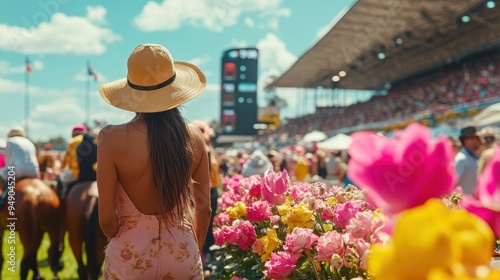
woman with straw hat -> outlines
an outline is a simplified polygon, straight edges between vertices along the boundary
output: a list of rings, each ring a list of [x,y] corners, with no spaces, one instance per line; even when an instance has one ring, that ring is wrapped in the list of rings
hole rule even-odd
[[[205,76],[195,65],[174,61],[166,47],[146,43],[135,48],[128,59],[128,78],[101,85],[99,90],[103,99],[110,104],[121,109],[136,112],[136,117],[126,124],[107,126],[99,133],[97,175],[99,198],[99,219],[102,230],[110,240],[106,248],[103,279],[202,279],[202,265],[200,252],[203,245],[211,215],[208,159],[203,136],[199,129],[184,120],[178,107],[202,93],[206,86]]]

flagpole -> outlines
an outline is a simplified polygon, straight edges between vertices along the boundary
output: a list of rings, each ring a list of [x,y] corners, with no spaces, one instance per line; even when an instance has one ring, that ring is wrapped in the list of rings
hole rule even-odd
[[[86,93],[86,125],[90,126],[90,75],[87,75]]]
[[[25,71],[25,127],[26,135],[29,135],[29,93],[29,75],[28,71]]]

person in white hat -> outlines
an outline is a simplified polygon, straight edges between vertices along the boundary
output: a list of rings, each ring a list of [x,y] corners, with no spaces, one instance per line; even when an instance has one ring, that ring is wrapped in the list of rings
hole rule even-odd
[[[245,177],[249,177],[253,175],[260,175],[262,178],[268,169],[273,168],[273,165],[269,159],[263,152],[259,150],[255,150],[250,157],[250,159],[245,162],[242,169],[242,173],[241,175]]]
[[[2,209],[8,192],[5,189],[6,184],[10,184],[11,181],[16,183],[25,178],[38,178],[40,175],[39,165],[37,157],[35,145],[27,138],[23,128],[20,126],[14,125],[9,132],[5,150],[5,160],[6,166],[1,169],[0,174],[0,190],[2,191],[2,195],[0,198],[0,209]]]
[[[186,122],[178,107],[202,93],[206,87],[206,78],[199,68],[189,63],[174,61],[168,50],[161,45],[143,44],[134,49],[128,59],[128,73],[126,78],[101,85],[99,89],[102,98],[111,105],[124,110],[136,112],[136,116],[129,122],[121,125],[110,125],[101,130],[98,137],[97,164],[97,180],[99,195],[99,221],[104,234],[111,240],[106,247],[103,274],[103,279],[203,279],[203,271],[200,253],[204,243],[211,215],[209,163],[203,135],[197,127]],[[137,262],[143,264],[139,270],[136,266]]]

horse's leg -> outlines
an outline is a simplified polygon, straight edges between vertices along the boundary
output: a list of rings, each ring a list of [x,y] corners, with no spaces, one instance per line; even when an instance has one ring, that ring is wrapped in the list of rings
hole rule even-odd
[[[98,221],[98,208],[97,197],[93,197],[91,201],[89,206],[91,209],[90,215],[87,224],[87,233],[85,242],[86,244],[87,261],[87,265],[89,273],[89,279],[93,280],[97,280],[100,274],[102,265],[104,261],[104,249],[107,243],[107,239],[100,227]]]
[[[56,224],[55,226],[48,229],[47,231],[50,238],[50,248],[48,249],[49,263],[54,276],[53,280],[54,279],[58,279],[57,273],[58,275],[58,273],[61,269],[60,261],[62,253],[60,250],[59,241],[59,233],[60,227]]]
[[[3,248],[3,236],[5,229],[4,225],[0,223],[0,250],[4,249]],[[2,271],[4,259],[3,253],[1,254],[0,255],[0,276],[2,275]]]
[[[21,263],[21,280],[26,280],[30,269],[33,271],[33,279],[43,279],[43,275],[39,275],[37,260],[37,251],[41,243],[43,235],[43,231],[40,226],[38,221],[35,219],[29,219],[34,217],[34,213],[30,213],[30,216],[24,216],[23,219],[28,218],[24,223],[25,225],[24,230],[20,230],[20,239],[23,244],[24,248],[24,252],[23,257]]]
[[[83,221],[84,217],[83,209],[80,208],[80,213],[77,209],[73,209],[73,207],[66,207],[66,228],[67,228],[70,246],[77,261],[78,267],[78,274],[80,279],[87,279],[87,274],[85,265],[84,265],[82,256],[83,252],[83,246],[85,230],[84,231],[85,226]],[[68,206],[68,201],[66,201],[67,206]]]

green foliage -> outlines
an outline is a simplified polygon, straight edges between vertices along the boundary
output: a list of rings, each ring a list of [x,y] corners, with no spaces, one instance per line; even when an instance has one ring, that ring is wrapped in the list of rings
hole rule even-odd
[[[77,264],[68,241],[68,237],[66,234],[65,239],[65,246],[62,258],[65,267],[58,273],[59,279],[66,280],[78,280],[77,268]],[[4,261],[3,267],[0,279],[7,280],[16,280],[20,279],[20,266],[23,254],[23,247],[17,232],[16,234],[16,269],[15,273],[8,271],[8,265],[6,261]],[[46,279],[51,279],[53,275],[47,260],[47,251],[50,245],[50,240],[47,234],[45,234],[38,252],[37,257],[40,273],[44,275]],[[8,247],[12,245],[7,244],[7,238],[9,231],[5,230],[3,237],[3,253],[4,259],[8,251]],[[28,275],[28,280],[33,276],[31,270]],[[84,254],[84,263],[87,257]]]

